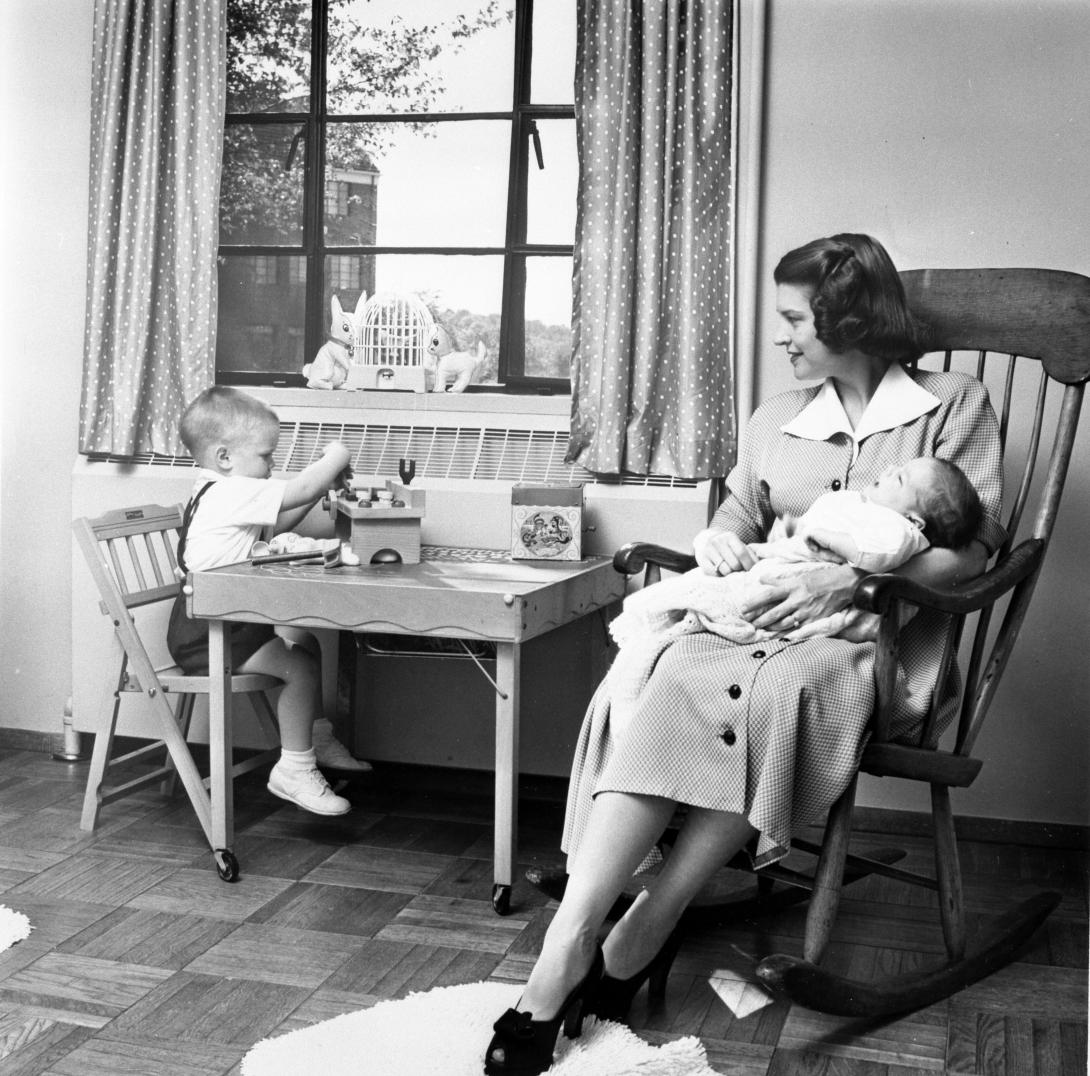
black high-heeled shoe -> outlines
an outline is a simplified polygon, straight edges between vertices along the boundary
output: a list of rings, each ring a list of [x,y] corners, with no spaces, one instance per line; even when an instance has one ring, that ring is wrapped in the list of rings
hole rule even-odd
[[[679,950],[683,934],[679,926],[674,929],[658,952],[647,965],[634,975],[625,979],[618,979],[604,973],[584,1004],[585,1015],[626,1024],[633,1000],[644,982],[648,982],[649,997],[660,999],[664,996],[666,984],[670,969]]]
[[[557,1037],[562,1023],[566,1037],[576,1039],[581,1033],[587,995],[602,977],[604,966],[603,954],[599,944],[587,974],[567,996],[552,1019],[547,1021],[534,1021],[531,1013],[508,1009],[494,1024],[495,1033],[486,1050],[484,1073],[488,1076],[534,1076],[547,1070],[551,1065]]]

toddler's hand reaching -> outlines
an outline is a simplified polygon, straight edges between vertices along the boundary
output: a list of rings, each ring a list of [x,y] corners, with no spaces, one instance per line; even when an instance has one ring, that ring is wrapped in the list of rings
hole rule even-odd
[[[334,441],[324,446],[322,450],[323,458],[335,454],[344,460],[344,467],[337,473],[336,483],[338,488],[347,491],[351,489],[351,481],[353,474],[350,462],[351,457],[347,448],[339,441]]]

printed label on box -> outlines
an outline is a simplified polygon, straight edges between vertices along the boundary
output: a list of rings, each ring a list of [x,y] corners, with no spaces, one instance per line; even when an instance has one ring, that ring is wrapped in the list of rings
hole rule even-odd
[[[565,506],[513,505],[512,510],[512,533],[511,554],[514,559],[544,559],[581,560],[581,507]]]

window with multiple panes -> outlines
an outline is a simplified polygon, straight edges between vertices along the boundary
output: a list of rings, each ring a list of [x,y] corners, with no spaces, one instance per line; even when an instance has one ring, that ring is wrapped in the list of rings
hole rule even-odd
[[[295,385],[329,333],[331,295],[351,310],[361,293],[416,296],[464,351],[483,343],[487,354],[477,382],[518,392],[568,391],[571,348],[571,285],[577,175],[573,99],[576,0],[228,0],[228,88],[220,214],[217,376],[221,382]]]

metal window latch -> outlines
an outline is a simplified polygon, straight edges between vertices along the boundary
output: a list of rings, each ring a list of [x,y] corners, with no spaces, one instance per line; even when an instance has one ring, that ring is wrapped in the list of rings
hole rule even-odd
[[[299,143],[305,135],[305,129],[300,127],[297,131],[292,139],[286,159],[283,166],[285,172],[290,171],[298,149]]]
[[[533,143],[535,154],[539,170],[544,170],[544,165],[542,145],[538,126],[536,120],[530,120],[528,129]]]

